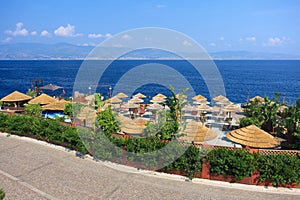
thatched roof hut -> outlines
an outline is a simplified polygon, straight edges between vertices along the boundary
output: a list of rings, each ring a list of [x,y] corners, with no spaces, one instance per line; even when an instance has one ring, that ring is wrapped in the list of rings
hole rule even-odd
[[[58,101],[58,100],[46,94],[41,94],[41,95],[29,101],[28,104],[36,104],[45,105],[53,102]]]

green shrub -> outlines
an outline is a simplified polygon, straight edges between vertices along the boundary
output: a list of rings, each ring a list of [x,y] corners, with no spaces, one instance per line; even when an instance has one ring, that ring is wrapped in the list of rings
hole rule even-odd
[[[25,114],[32,116],[41,117],[42,113],[42,110],[40,105],[38,104],[29,104],[25,106]]]
[[[202,168],[202,164],[201,159],[198,148],[194,146],[184,147],[182,146],[178,148],[181,150],[174,154],[175,153],[171,153],[174,157],[172,158],[176,158],[177,156],[177,159],[169,165],[164,168],[164,169],[169,170],[175,169],[187,174],[187,175],[191,180],[196,172],[201,172]],[[183,155],[179,156],[178,155],[180,154],[177,153],[181,153]]]
[[[283,185],[287,183],[292,183],[297,182],[295,183],[299,184],[300,178],[300,161],[299,157],[282,154],[278,155],[266,155],[268,156],[263,155],[259,157],[259,167],[260,175],[259,180],[262,181],[272,181],[272,184],[276,186],[279,185]]]
[[[207,159],[210,163],[210,172],[214,174],[220,174],[233,175],[237,181],[245,177],[247,177],[251,176],[252,172],[257,168],[257,155],[255,154],[250,154],[249,152],[241,150],[230,150],[223,148],[221,148],[217,150],[213,150],[208,154]]]
[[[259,127],[261,126],[258,120],[254,118],[248,117],[250,118],[244,118],[246,117],[242,118],[241,118],[240,122],[240,126],[241,128],[244,127],[251,125],[257,125],[255,126]]]
[[[20,135],[25,134],[30,134],[42,138],[46,139],[51,142],[65,142],[69,144],[73,148],[74,148],[83,153],[87,152],[84,145],[81,140],[76,129],[72,127],[68,127],[63,125],[57,120],[52,120],[35,117],[34,116],[18,115],[13,114],[12,116],[5,114],[0,113],[0,129],[6,131],[10,133],[15,133]]]
[[[5,196],[5,193],[3,189],[1,187],[0,190],[0,200],[3,200]]]

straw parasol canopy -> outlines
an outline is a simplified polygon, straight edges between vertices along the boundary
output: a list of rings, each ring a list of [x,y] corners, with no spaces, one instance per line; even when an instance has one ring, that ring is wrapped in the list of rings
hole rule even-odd
[[[193,120],[189,122],[188,122],[184,131],[182,132],[186,135],[184,136],[182,136],[178,139],[185,141],[190,142],[194,141],[195,144],[202,144],[202,143],[213,139],[217,137],[217,134],[213,131],[205,126]]]
[[[130,99],[129,102],[134,103],[142,103],[145,101],[137,97],[134,97]]]
[[[162,99],[167,98],[166,96],[160,93],[153,97],[154,98],[164,98]]]
[[[206,104],[210,104],[210,102],[206,101],[193,101],[193,104],[197,105]]]
[[[165,102],[165,99],[164,98],[154,97],[150,100],[150,102],[155,103],[161,103]]]
[[[145,95],[141,93],[138,93],[133,96],[135,97],[142,98],[146,98],[146,96]]]
[[[51,90],[52,91],[63,88],[63,87],[52,84],[49,84],[47,85],[39,88],[42,90]]]
[[[188,104],[186,105],[180,110],[185,111],[192,111],[196,109],[192,106]]]
[[[121,124],[121,131],[126,133],[129,134],[133,134],[137,135],[142,133],[143,129],[147,127],[145,125],[147,121],[142,119],[143,118],[137,118],[133,120],[127,117],[120,115],[118,115],[118,118]]]
[[[97,117],[97,112],[96,110],[91,108],[87,106],[83,108],[82,108],[80,112],[76,118],[80,119],[81,120],[92,120]]]
[[[41,94],[41,95],[29,101],[28,104],[36,104],[45,105],[53,102],[58,101],[58,100],[46,94]]]
[[[19,102],[30,101],[28,100],[32,99],[32,97],[17,91],[15,91],[10,94],[6,96],[1,99],[2,102]]]
[[[200,105],[196,108],[200,111],[210,111],[212,108],[209,106],[205,104],[202,104]]]
[[[115,97],[123,99],[121,98],[127,98],[129,97],[125,94],[121,92],[116,95],[115,96]]]
[[[139,106],[140,105],[130,102],[127,103],[123,105],[128,109],[138,108]]]
[[[217,106],[213,106],[211,109],[212,112],[220,112],[221,111],[221,107]]]
[[[205,97],[201,95],[197,95],[192,98],[192,99],[196,101],[207,101],[207,97],[206,99]]]
[[[230,140],[237,143],[248,146],[256,148],[273,148],[279,144],[279,143],[273,136],[261,129],[254,125],[249,125],[249,126],[234,130],[226,134],[226,137]]]
[[[220,95],[218,96],[213,98],[214,101],[225,101],[225,100],[229,101],[229,99],[224,96]]]
[[[165,107],[157,103],[152,103],[154,104],[149,104],[151,105],[147,106],[147,109],[152,110],[160,110],[164,108]]]
[[[277,109],[281,112],[282,112],[286,109],[288,109],[288,106],[284,105],[282,105]]]
[[[257,101],[264,102],[264,98],[263,98],[259,96],[256,96],[250,99],[251,102]]]
[[[69,103],[68,101],[64,100],[59,100],[61,101],[56,101],[46,105],[42,106],[42,109],[45,110],[50,110],[59,111],[63,111],[65,107],[66,104]]]
[[[241,112],[242,111],[241,108],[240,109],[237,105],[231,104],[228,105],[224,107],[224,108],[226,112]]]
[[[122,102],[122,100],[116,97],[115,97],[108,99],[107,102],[113,104],[117,104]]]

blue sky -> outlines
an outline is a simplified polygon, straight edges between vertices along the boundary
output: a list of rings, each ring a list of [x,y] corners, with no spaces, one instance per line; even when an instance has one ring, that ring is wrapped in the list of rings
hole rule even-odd
[[[300,0],[198,0],[186,1],[164,0],[113,0],[109,1],[95,0],[0,0],[0,44],[24,42],[54,43],[65,42],[80,45],[94,45],[113,35],[126,30],[143,27],[160,27],[173,29],[183,33],[193,38],[207,50],[211,52],[233,50],[242,50],[277,53],[300,54]]]

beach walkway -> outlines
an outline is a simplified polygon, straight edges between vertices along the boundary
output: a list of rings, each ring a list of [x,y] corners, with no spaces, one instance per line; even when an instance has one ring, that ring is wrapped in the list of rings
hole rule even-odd
[[[7,137],[7,134],[0,133],[0,188],[4,189],[6,193],[6,199],[90,199],[232,199],[270,199],[274,200],[279,199],[298,199],[300,194],[299,190],[283,188],[279,189],[217,182],[198,179],[191,182],[182,177],[174,175],[165,175],[153,172],[144,172],[131,168],[104,162],[97,162],[88,157],[83,159],[75,155],[75,152],[65,150],[64,148],[27,138],[23,138],[16,136],[11,136]]]

